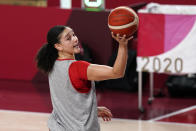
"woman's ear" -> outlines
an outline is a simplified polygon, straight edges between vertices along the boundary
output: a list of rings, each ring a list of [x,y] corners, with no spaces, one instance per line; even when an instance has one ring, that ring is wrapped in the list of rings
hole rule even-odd
[[[62,49],[61,45],[57,43],[55,45],[54,43],[54,47],[58,50],[61,51]]]

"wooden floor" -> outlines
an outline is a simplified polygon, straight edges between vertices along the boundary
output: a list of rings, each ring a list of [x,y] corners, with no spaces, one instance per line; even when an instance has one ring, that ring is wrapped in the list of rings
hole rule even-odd
[[[40,113],[28,112],[16,111],[0,110],[0,131],[48,131],[47,125],[47,121],[49,114],[47,113]],[[139,120],[117,119],[113,118],[111,122],[105,122],[100,119],[101,129],[101,131],[196,131],[196,125],[192,124],[179,124],[175,123],[159,122],[153,122],[141,120]]]
[[[152,119],[189,107],[196,105],[196,96],[192,97],[170,97],[166,87],[165,89],[160,91],[155,89],[154,95],[155,93],[155,98],[151,104],[148,103],[149,97],[149,88],[143,88],[143,106],[145,110],[142,114],[138,109],[138,91],[132,92],[121,90],[115,90],[104,88],[100,88],[96,88],[97,96],[97,102],[98,106],[105,106],[110,109],[115,119],[116,118],[124,119],[141,120],[148,120]],[[30,81],[12,80],[4,80],[0,79],[0,110],[13,110],[22,111],[37,112],[50,113],[52,110],[52,106],[48,83],[45,82],[41,83],[35,83]],[[196,121],[193,121],[192,117],[196,118],[196,114],[195,116],[190,116],[185,120],[189,123],[193,123],[196,124]],[[163,95],[157,95],[159,91]],[[192,93],[196,94],[196,92]]]

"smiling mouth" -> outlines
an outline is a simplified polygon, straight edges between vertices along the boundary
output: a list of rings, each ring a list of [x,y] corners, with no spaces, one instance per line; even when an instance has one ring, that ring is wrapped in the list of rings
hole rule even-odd
[[[79,45],[78,43],[77,45],[73,46],[74,48],[77,47],[78,49]]]

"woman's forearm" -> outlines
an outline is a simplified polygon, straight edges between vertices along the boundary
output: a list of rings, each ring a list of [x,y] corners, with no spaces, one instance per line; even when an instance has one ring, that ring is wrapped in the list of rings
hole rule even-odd
[[[117,57],[114,64],[113,68],[113,72],[120,77],[123,77],[125,72],[127,62],[128,54],[127,44],[119,44],[118,52]]]

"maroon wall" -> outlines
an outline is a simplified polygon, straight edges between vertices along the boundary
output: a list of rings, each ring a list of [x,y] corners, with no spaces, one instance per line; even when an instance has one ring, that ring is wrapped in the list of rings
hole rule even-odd
[[[0,67],[0,79],[14,79],[31,80],[37,71],[36,71],[34,59],[36,53],[39,48],[46,40],[46,35],[49,28],[57,24],[65,25],[68,18],[72,10],[64,10],[48,8],[49,9],[43,8],[29,7],[9,6],[5,6],[1,5],[0,10],[1,14],[0,15],[1,20],[0,23],[0,30],[1,28],[0,34],[1,38],[0,59],[1,62]],[[5,11],[7,13],[1,13]]]

